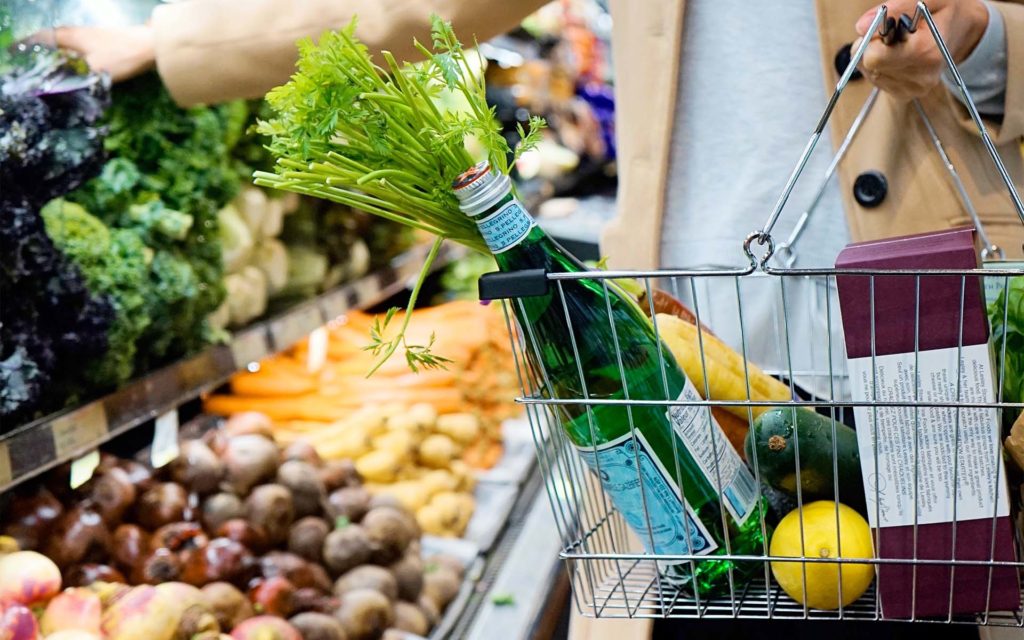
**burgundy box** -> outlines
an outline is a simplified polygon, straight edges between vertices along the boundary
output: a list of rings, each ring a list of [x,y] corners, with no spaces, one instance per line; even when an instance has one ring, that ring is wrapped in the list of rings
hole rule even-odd
[[[915,276],[879,276],[872,279],[864,275],[837,276],[837,281],[848,359],[872,357],[872,285],[874,292],[874,356],[915,352],[915,303],[920,295],[919,352],[988,343],[988,326],[980,277],[922,276],[918,293]],[[1012,567],[917,565],[915,587],[913,567],[907,564],[878,564],[877,586],[883,617],[892,619],[966,614],[1020,609],[1020,594],[1017,569]],[[972,229],[968,228],[849,245],[837,258],[836,268],[897,269],[973,269],[978,266]],[[956,548],[953,554],[954,522],[917,524],[917,558],[932,560],[978,560],[1015,561],[1015,551],[1012,521],[1009,517],[963,520],[955,523]],[[874,529],[877,557],[891,559],[914,559],[914,526],[887,526]],[[960,318],[961,296],[964,313],[962,340]],[[995,543],[992,555],[993,522],[995,526]]]

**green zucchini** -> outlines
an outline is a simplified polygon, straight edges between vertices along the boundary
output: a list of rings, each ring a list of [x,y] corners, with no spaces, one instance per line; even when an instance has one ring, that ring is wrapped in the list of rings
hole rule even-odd
[[[856,431],[837,421],[834,426],[830,418],[805,408],[773,408],[757,418],[746,436],[745,448],[748,464],[753,467],[755,454],[761,481],[776,489],[797,496],[797,449],[799,449],[799,474],[800,496],[805,504],[815,500],[830,500],[834,498],[837,483],[840,502],[863,513],[865,504]],[[834,471],[838,471],[838,483],[834,481]]]

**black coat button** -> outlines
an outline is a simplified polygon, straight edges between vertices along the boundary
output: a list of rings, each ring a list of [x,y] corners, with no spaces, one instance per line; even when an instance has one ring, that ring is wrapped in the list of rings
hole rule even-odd
[[[853,194],[856,201],[862,206],[866,208],[873,208],[879,206],[885,199],[888,189],[888,184],[885,175],[881,172],[872,170],[860,174],[856,179],[853,186]]]
[[[840,48],[836,54],[834,59],[834,63],[837,74],[841,76],[850,64],[852,57],[852,43],[847,43]],[[851,76],[851,80],[858,80],[862,78],[863,74],[859,69],[855,69]]]

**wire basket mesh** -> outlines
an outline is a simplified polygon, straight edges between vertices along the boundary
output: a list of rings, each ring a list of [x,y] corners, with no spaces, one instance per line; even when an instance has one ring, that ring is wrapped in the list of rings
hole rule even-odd
[[[1002,331],[989,332],[1000,320],[986,313],[985,288],[1009,300],[1012,280],[1024,276],[1020,268],[978,269],[972,241],[970,265],[953,268],[866,268],[792,269],[792,254],[809,211],[776,253],[771,232],[871,34],[893,29],[883,5],[848,68],[764,228],[745,239],[748,268],[725,270],[523,272],[517,291],[483,297],[503,298],[525,405],[579,612],[594,617],[763,618],[897,620],[1021,626],[1021,538],[1016,525],[1019,477],[1008,483],[1003,456],[1004,419],[1022,412],[1024,403],[1004,399],[1010,304],[1003,302]],[[663,392],[629,392],[636,358],[622,322],[623,278],[639,289],[639,308],[651,321]],[[923,17],[932,32],[1024,224],[1024,208],[926,8],[921,2],[914,18],[904,17],[903,28],[912,32]],[[786,513],[808,513],[815,503],[829,512],[814,525],[798,516],[796,551],[777,551],[772,532]],[[678,325],[656,307],[666,292],[691,312],[687,355],[671,345]],[[565,320],[557,332],[567,344],[551,345],[550,327],[535,326],[531,296],[545,296]],[[849,535],[846,505],[856,498],[870,525],[866,552],[849,552],[865,541]],[[1002,257],[1002,249],[990,243],[962,187],[963,203],[974,219],[983,258]],[[786,438],[758,441],[768,415],[784,423],[791,416]],[[599,412],[624,421],[621,438],[598,437]],[[604,308],[572,309],[573,292],[586,288],[604,300]],[[680,394],[667,378],[672,357],[689,381]],[[602,375],[622,381],[613,388],[594,389],[594,365],[611,369]],[[669,515],[659,492],[675,494],[685,509]],[[770,454],[774,445],[791,453],[789,468],[780,468]],[[695,491],[691,475],[698,466],[712,492]],[[731,393],[717,392],[724,369],[732,367]],[[661,444],[651,444],[659,420],[669,434]],[[855,131],[851,131],[825,178],[829,178]],[[823,534],[836,548],[812,548]],[[610,457],[614,445],[626,452],[620,464]],[[856,433],[856,445],[843,444],[842,433]],[[873,93],[854,129],[875,103]],[[930,132],[927,113],[917,111]],[[951,164],[951,179],[963,187]]]

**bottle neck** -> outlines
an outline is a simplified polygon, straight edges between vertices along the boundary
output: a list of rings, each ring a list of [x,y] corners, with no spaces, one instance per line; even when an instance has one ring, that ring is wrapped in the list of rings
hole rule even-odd
[[[524,242],[537,227],[536,222],[523,205],[509,190],[499,198],[496,202],[479,213],[471,217],[477,225],[479,230],[491,252],[496,256],[512,250]]]

